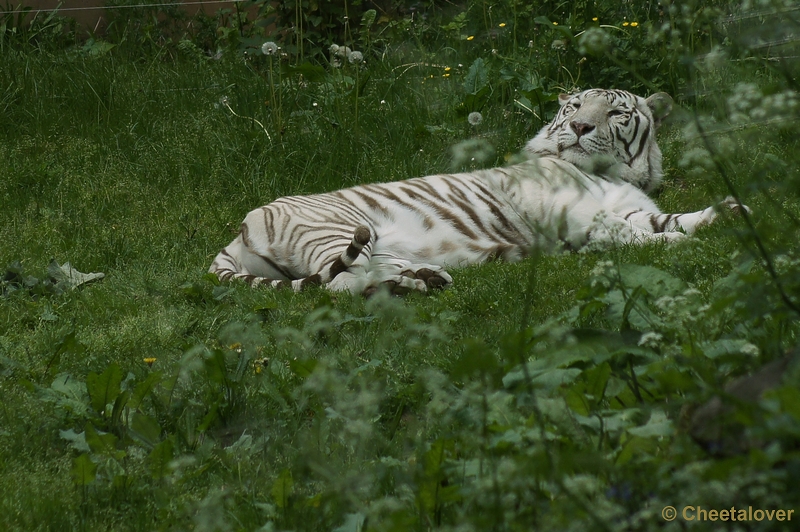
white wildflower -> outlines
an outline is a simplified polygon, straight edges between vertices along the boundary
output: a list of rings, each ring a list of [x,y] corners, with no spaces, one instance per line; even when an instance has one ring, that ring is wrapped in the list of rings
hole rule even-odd
[[[639,346],[649,347],[653,348],[658,347],[659,343],[663,338],[661,334],[654,332],[647,332],[642,335],[638,343]]]
[[[755,357],[759,356],[760,351],[759,351],[758,347],[751,343],[746,343],[741,347],[740,352],[745,355],[747,355]]]
[[[686,298],[689,298],[697,296],[702,296],[702,294],[698,289],[694,287],[690,287],[683,292],[683,296]]]
[[[268,41],[263,44],[261,48],[263,54],[269,56],[275,55],[278,52],[279,48],[277,44],[271,41]]]
[[[333,55],[337,54],[338,50],[339,50],[340,46],[336,44],[332,44],[329,48],[329,51],[331,55]]]
[[[470,125],[475,126],[479,125],[482,122],[483,118],[481,113],[476,111],[469,113],[467,119]]]
[[[674,309],[675,303],[675,298],[668,296],[663,296],[655,301],[655,306],[663,312],[668,313]]]
[[[595,265],[591,272],[591,276],[602,276],[606,275],[608,271],[614,267],[614,263],[611,261],[598,261]]]

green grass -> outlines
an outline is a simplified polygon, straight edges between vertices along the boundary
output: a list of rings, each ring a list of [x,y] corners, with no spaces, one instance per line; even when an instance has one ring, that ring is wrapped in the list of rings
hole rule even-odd
[[[364,299],[317,289],[298,294],[215,283],[204,275],[215,254],[233,238],[245,213],[280,196],[450,171],[449,146],[477,134],[496,146],[499,165],[542,125],[501,96],[486,103],[478,131],[468,126],[458,111],[466,66],[444,79],[441,67],[396,68],[404,57],[369,58],[370,81],[357,111],[342,84],[284,79],[283,132],[275,131],[266,63],[227,57],[220,61],[160,55],[133,60],[116,51],[95,56],[74,52],[25,51],[1,56],[0,107],[0,261],[21,261],[26,273],[43,279],[50,259],[106,274],[106,279],[60,295],[32,296],[24,289],[0,298],[0,523],[7,530],[255,530],[421,530],[488,529],[659,529],[661,506],[691,504],[790,508],[798,492],[789,482],[799,466],[795,450],[798,390],[787,385],[748,430],[779,445],[718,462],[691,441],[681,418],[684,407],[704,400],[723,383],[782,354],[796,342],[796,316],[782,304],[760,258],[741,276],[735,272],[758,252],[741,219],[726,218],[685,243],[541,257],[516,264],[495,263],[455,270],[453,288],[425,296]],[[757,226],[788,290],[798,286],[791,215],[797,216],[795,139],[782,134],[733,137],[730,164],[733,183],[754,210]],[[688,116],[677,113],[661,134],[667,180],[658,200],[666,212],[698,210],[729,194],[717,173],[679,164],[688,148],[699,144],[681,136]],[[654,267],[672,277],[671,288],[650,286],[638,269],[599,283],[599,261]],[[636,282],[650,287],[621,322],[612,313],[617,296],[629,301]],[[664,339],[657,347],[637,346],[646,319]],[[728,91],[737,78],[733,72],[711,80],[715,90]],[[218,102],[225,96],[236,113],[265,123],[273,141],[252,120],[234,116]],[[677,300],[678,311],[664,311],[658,291]],[[761,355],[753,357],[737,342],[753,343]],[[689,285],[699,290],[698,300],[683,294]],[[634,369],[644,391],[629,378]]]

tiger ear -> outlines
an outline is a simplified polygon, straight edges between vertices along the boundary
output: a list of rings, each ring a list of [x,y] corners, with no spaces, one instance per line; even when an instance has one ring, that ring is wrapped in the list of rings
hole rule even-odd
[[[657,128],[663,120],[670,112],[672,108],[673,100],[667,93],[659,92],[652,95],[645,100],[653,116]]]
[[[558,97],[559,103],[562,106],[566,104],[572,97],[571,95],[564,93],[560,93]]]

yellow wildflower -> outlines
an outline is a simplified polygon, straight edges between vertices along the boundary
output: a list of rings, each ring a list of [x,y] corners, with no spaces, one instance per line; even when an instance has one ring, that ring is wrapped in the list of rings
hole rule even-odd
[[[472,36],[468,36],[466,40],[471,41],[474,39],[474,36],[470,35]]]
[[[504,23],[500,23],[499,26],[501,28],[505,27],[507,25]]]
[[[625,23],[624,21],[622,25],[625,27],[629,26],[629,22],[626,21]]]
[[[593,17],[592,20],[593,21],[597,22],[598,21],[598,17]]]
[[[631,27],[636,27],[638,26],[638,22],[632,22],[630,23]]]
[[[447,66],[449,67],[445,67],[444,71],[447,72],[449,72],[451,69],[451,67]]]
[[[553,25],[556,26],[558,25],[558,22],[553,22]]]
[[[448,77],[451,75],[449,73],[445,73],[444,75],[443,73],[443,77],[447,78]]]
[[[143,359],[143,362],[147,364],[148,366],[152,366],[156,361],[157,359],[154,357],[147,357]]]

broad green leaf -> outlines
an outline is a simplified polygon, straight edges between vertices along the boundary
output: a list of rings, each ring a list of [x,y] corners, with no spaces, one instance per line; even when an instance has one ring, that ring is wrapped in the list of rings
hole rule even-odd
[[[471,65],[465,78],[463,86],[466,93],[475,95],[476,94],[488,85],[488,70],[482,58],[477,58]]]
[[[375,9],[369,9],[363,13],[361,21],[361,25],[363,29],[369,29],[375,21],[377,13]]]
[[[120,393],[120,386],[122,379],[122,373],[118,364],[112,362],[103,373],[99,375],[93,372],[89,373],[86,379],[86,384],[93,409],[102,415],[111,413],[106,411],[107,405],[112,404],[116,401]]]
[[[70,374],[62,373],[55,378],[51,385],[51,389],[71,399],[81,401],[85,401],[86,388],[85,384],[71,375]]]
[[[592,396],[595,403],[597,403],[602,400],[608,381],[612,371],[611,367],[607,361],[601,364],[585,371],[584,374],[586,381],[586,393]]]
[[[310,359],[294,359],[290,360],[289,365],[293,373],[302,378],[307,378],[313,372],[317,365],[317,360],[309,358]]]
[[[654,439],[637,436],[632,436],[624,440],[624,444],[616,459],[617,465],[623,465],[631,461],[634,456],[638,458],[644,456],[651,456],[658,448],[658,444]]]
[[[651,297],[658,298],[668,295],[677,295],[682,293],[686,290],[687,286],[685,282],[655,267],[630,264],[622,264],[619,269],[620,277],[623,284],[626,288],[631,289],[640,286],[644,288]]]
[[[766,392],[765,396],[773,396],[778,398],[780,402],[782,411],[788,414],[798,420],[800,420],[800,390],[790,385],[788,385]]]
[[[564,396],[566,403],[573,412],[580,416],[588,416],[590,412],[589,402],[588,401],[584,383],[578,383],[569,389]]]
[[[527,374],[521,367],[508,373],[502,380],[504,387],[509,388],[515,386],[524,384],[528,378],[531,384],[536,387],[546,390],[551,390],[574,381],[582,370],[575,368],[562,369],[558,368],[542,370],[533,370],[529,368]]]
[[[653,410],[650,418],[646,424],[641,426],[628,429],[628,431],[631,435],[646,438],[673,436],[674,432],[674,428],[672,423],[663,411],[659,410]]]
[[[73,460],[73,466],[71,472],[73,480],[77,486],[84,486],[89,484],[95,480],[96,476],[97,465],[89,458],[88,454],[84,453]]]
[[[158,442],[161,436],[161,428],[158,422],[153,418],[136,411],[131,418],[130,433],[132,437],[140,441],[149,447],[155,446]]]
[[[293,491],[293,480],[291,472],[289,469],[284,469],[274,483],[271,489],[271,494],[276,504],[280,508],[286,508],[288,504],[288,500]]]
[[[129,408],[134,409],[138,409],[146,397],[152,393],[154,389],[162,380],[162,373],[155,371],[149,373],[145,380],[139,383],[135,386],[129,402]]]
[[[366,520],[366,516],[361,513],[352,513],[345,515],[344,523],[341,525],[333,529],[333,532],[363,532],[363,526]]]
[[[148,460],[150,463],[150,470],[151,474],[154,479],[159,479],[164,477],[170,473],[169,467],[168,467],[173,458],[173,444],[171,438],[169,438],[164,440],[155,446],[148,456]]]
[[[67,430],[60,430],[59,434],[61,438],[67,440],[71,448],[83,453],[89,453],[91,450],[85,439],[85,433],[77,433],[72,429]]]
[[[48,363],[48,368],[57,367],[61,359],[64,354],[73,355],[73,356],[82,354],[85,350],[85,346],[78,341],[77,339],[75,330],[71,330],[60,339],[56,345],[55,351]]]
[[[114,435],[110,433],[105,433],[97,431],[91,423],[87,423],[85,427],[85,439],[92,452],[97,455],[105,455],[117,458],[124,458],[125,452],[117,449],[117,442],[118,438]]]

